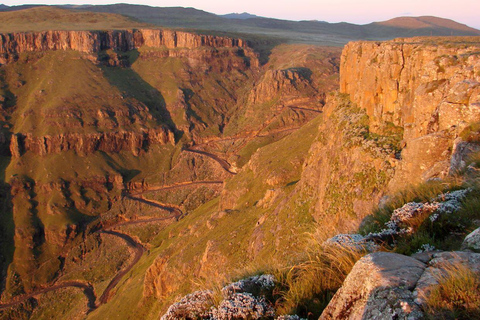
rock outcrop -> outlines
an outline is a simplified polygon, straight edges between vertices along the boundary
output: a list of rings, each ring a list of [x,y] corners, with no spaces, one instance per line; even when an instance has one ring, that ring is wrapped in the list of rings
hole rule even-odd
[[[203,46],[208,46],[217,48],[224,47],[247,47],[246,42],[240,39],[205,35],[198,35],[186,32],[167,30],[142,29],[138,30],[89,31],[60,31],[28,32],[0,34],[0,64],[6,62],[10,58],[23,52],[41,52],[51,50],[73,50],[88,53],[96,53],[103,50],[112,49],[118,51],[127,51],[137,49],[142,46],[157,48],[165,47],[170,49],[177,48],[197,48]]]
[[[330,319],[414,319],[423,319],[426,304],[429,293],[439,282],[441,278],[454,268],[466,268],[478,273],[479,269],[480,254],[464,252],[444,252],[416,255],[416,258],[388,252],[378,252],[367,255],[358,261],[344,282],[320,317],[321,320]]]
[[[309,75],[311,71],[305,68],[290,68],[292,69],[276,70],[267,70],[260,82],[254,87],[249,98],[249,103],[254,104],[258,104],[266,102],[274,98],[280,94],[287,96],[290,95],[296,95],[297,99],[305,89],[315,90],[312,88],[307,88],[311,86],[311,81]]]
[[[152,296],[158,299],[160,299],[166,296],[171,292],[177,288],[177,282],[172,280],[175,278],[173,273],[169,271],[168,264],[168,259],[164,257],[157,257],[152,265],[148,269],[145,275],[144,284],[143,296],[148,297]]]
[[[478,228],[466,236],[462,244],[462,249],[465,250],[470,250],[478,252],[480,251],[480,228]]]
[[[272,304],[264,297],[271,296],[275,283],[275,278],[271,275],[262,275],[244,279],[228,285],[222,288],[221,293],[223,298],[217,306],[214,305],[214,294],[211,290],[197,291],[187,295],[177,302],[171,305],[167,311],[160,320],[188,319],[209,319],[216,320],[239,319],[272,319],[275,313]]]
[[[349,94],[352,101],[365,110],[370,119],[370,129],[380,134],[385,127],[393,125],[403,128],[404,149],[401,156],[402,160],[390,187],[395,190],[404,186],[402,182],[415,183],[438,177],[443,177],[456,168],[450,168],[450,160],[457,151],[453,148],[455,140],[467,126],[480,121],[480,57],[477,53],[480,47],[480,40],[476,38],[455,38],[451,39],[425,38],[413,38],[409,39],[398,39],[386,42],[354,42],[347,44],[342,54],[340,85],[341,92]]]
[[[439,39],[421,38],[411,38],[382,42],[352,42],[347,44],[342,54],[340,85],[341,92],[349,94],[353,102],[367,111],[373,127],[378,127],[388,121],[405,128],[404,139],[411,140],[435,132],[449,129],[453,126],[456,130],[460,130],[468,123],[480,120],[480,58],[477,53],[480,43],[478,38],[454,38],[455,40],[443,42]]]
[[[423,263],[413,258],[386,252],[378,252],[366,256],[357,262],[345,281],[343,285],[335,295],[320,317],[321,320],[332,319],[405,319],[409,316],[414,315],[420,316],[421,312],[414,302],[413,289],[426,267]]]
[[[71,133],[61,134],[54,136],[33,137],[31,133],[12,135],[10,146],[10,151],[13,157],[17,158],[26,152],[30,151],[38,155],[42,155],[53,154],[71,150],[75,151],[78,155],[87,155],[97,151],[102,151],[110,153],[117,153],[124,150],[132,152],[134,155],[138,155],[141,150],[147,150],[150,145],[163,145],[168,143],[175,144],[174,133],[165,128],[159,129],[153,129],[137,132],[126,131],[120,132],[115,132],[84,134]]]

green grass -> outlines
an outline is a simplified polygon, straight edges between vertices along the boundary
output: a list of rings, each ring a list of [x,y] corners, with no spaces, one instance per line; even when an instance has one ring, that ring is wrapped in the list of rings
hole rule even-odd
[[[17,132],[30,133],[34,136],[52,135],[79,132],[83,133],[104,132],[126,129],[137,130],[144,126],[151,126],[159,123],[152,119],[145,105],[136,99],[127,96],[125,100],[121,89],[109,83],[100,68],[88,60],[83,54],[72,51],[52,51],[54,52],[22,54],[20,59],[16,62],[6,66],[6,80],[12,93],[16,95],[17,99],[15,111],[12,115],[13,126],[12,131]],[[132,119],[130,114],[132,109],[138,110]],[[44,122],[39,122],[38,118],[43,118]]]

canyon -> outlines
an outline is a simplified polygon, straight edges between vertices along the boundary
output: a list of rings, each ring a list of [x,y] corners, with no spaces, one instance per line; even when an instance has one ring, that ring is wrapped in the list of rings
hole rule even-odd
[[[157,29],[132,29],[111,31],[51,31],[0,34],[0,69],[2,212],[0,318],[36,319],[47,318],[97,319],[158,318],[180,297],[190,292],[224,286],[225,281],[275,268],[287,268],[307,250],[310,236],[316,234],[322,241],[336,234],[357,231],[377,206],[398,191],[433,180],[443,180],[477,166],[473,157],[479,153],[478,124],[480,120],[480,39],[476,37],[430,37],[404,38],[381,42],[351,42],[343,48],[285,44],[273,48],[267,63],[262,62],[246,40]],[[304,315],[320,306],[313,300],[292,310],[277,310]]]

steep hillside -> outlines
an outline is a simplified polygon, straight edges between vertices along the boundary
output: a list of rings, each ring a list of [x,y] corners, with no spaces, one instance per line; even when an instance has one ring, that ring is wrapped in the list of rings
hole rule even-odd
[[[208,106],[223,98],[225,103],[234,104],[236,84],[255,75],[256,56],[248,49],[237,46],[238,42],[231,39],[141,29],[141,31],[81,32],[18,33],[2,35],[2,110],[5,124],[3,137],[4,155],[10,157],[10,163],[4,167],[6,180],[11,188],[10,196],[5,195],[10,213],[3,216],[4,226],[9,228],[3,261],[10,265],[6,285],[8,296],[29,291],[55,279],[64,267],[66,253],[81,240],[90,222],[109,210],[119,201],[130,180],[134,178],[143,186],[145,177],[164,184],[202,179],[215,181],[222,179],[223,171],[212,164],[203,164],[203,158],[194,154],[181,154],[182,145],[177,141],[188,138],[191,129],[201,135],[209,124],[217,124],[218,116]],[[211,96],[209,92],[218,88],[223,91],[232,90],[231,94]],[[206,199],[204,195],[198,200],[189,200],[191,207]],[[161,71],[151,75],[153,65]],[[202,167],[190,173],[187,167]],[[172,208],[164,205],[163,210],[168,213]],[[137,181],[128,185],[135,190]],[[9,248],[14,241],[14,252]]]
[[[276,313],[295,312],[305,317],[310,312],[318,316],[324,306],[325,292],[318,291],[300,280],[296,288],[293,279],[301,275],[302,263],[295,265],[297,261],[311,261],[304,251],[314,233],[319,242],[339,232],[356,231],[360,224],[385,195],[398,188],[428,180],[441,164],[449,163],[447,172],[432,177],[443,179],[468,165],[476,167],[476,163],[471,156],[478,152],[477,119],[468,115],[477,113],[473,90],[478,82],[476,69],[479,38],[443,39],[417,39],[405,39],[382,43],[352,43],[344,49],[342,56],[341,92],[327,95],[323,112],[298,130],[272,143],[254,148],[245,165],[237,168],[237,174],[227,178],[218,196],[191,211],[186,216],[148,238],[143,230],[122,229],[137,235],[150,244],[150,253],[142,257],[132,270],[129,279],[121,282],[118,293],[90,314],[90,318],[140,316],[144,318],[157,318],[177,296],[199,289],[218,287],[224,278],[230,279],[265,271],[280,273],[288,269],[282,298],[277,298]],[[410,117],[408,123],[401,121],[403,112],[395,119],[396,112],[370,113],[386,105],[374,99],[371,108],[361,100],[370,96],[368,90],[386,86],[392,82],[400,84],[391,87],[390,93],[399,96],[412,93],[412,101],[423,101],[421,108],[408,102],[400,105],[404,108],[414,108],[422,112],[441,108],[448,99],[450,113],[461,108],[464,125],[459,122],[423,131],[423,117]],[[418,148],[412,153],[409,148],[419,141],[429,141],[440,135],[447,146],[463,146],[460,153],[458,147],[442,150],[439,144]],[[404,75],[390,74],[384,70],[397,71],[394,60],[402,56],[402,50],[411,50],[401,63]],[[157,203],[165,203],[171,196],[152,190],[147,199],[156,199]],[[363,69],[366,65],[373,70],[382,70],[374,83],[369,83],[369,74]],[[457,75],[437,86],[426,85],[442,77],[444,73]],[[447,61],[458,58],[456,64],[442,64],[431,70],[437,58]],[[209,150],[208,144],[189,147],[197,151]],[[414,157],[421,157],[426,162],[409,165]],[[426,60],[405,58],[424,53]],[[289,96],[291,87],[281,87],[285,98]],[[413,81],[417,72],[426,83]],[[356,76],[361,80],[354,83],[345,79]],[[282,53],[280,48],[276,55],[279,62]],[[409,90],[404,90],[404,84],[413,85]],[[350,86],[357,88],[349,96]],[[463,97],[460,102],[451,97]],[[231,142],[237,137],[224,138]],[[301,90],[310,90],[308,85]]]
[[[281,45],[272,49],[268,61],[263,65],[246,40],[169,30],[124,28],[115,31],[71,30],[5,33],[0,35],[0,129],[1,279],[0,317],[7,319],[130,319],[158,319],[179,297],[199,289],[212,289],[210,305],[226,294],[219,289],[228,281],[265,272],[275,273],[279,284],[263,302],[269,303],[269,316],[293,313],[310,318],[317,317],[361,253],[350,254],[343,262],[343,253],[317,250],[311,239],[320,243],[339,232],[357,232],[360,227],[380,231],[385,216],[368,217],[376,206],[396,200],[395,192],[428,182],[439,181],[423,198],[442,197],[446,184],[478,171],[479,155],[480,41],[478,37],[410,38],[381,42],[351,42],[343,49],[305,45]],[[283,30],[284,24],[252,17],[249,24]],[[150,7],[119,5],[92,8],[123,10],[136,7],[135,14],[144,14]],[[464,235],[459,222],[448,220],[447,229]],[[211,14],[193,11],[192,26]],[[171,22],[175,16],[195,9],[172,8]],[[309,32],[326,23],[301,23]],[[436,19],[422,18],[423,24],[444,26]],[[330,270],[308,269],[313,260]],[[338,36],[352,26],[341,24],[335,31]],[[467,200],[475,207],[477,188]],[[338,255],[341,268],[328,260]],[[419,237],[411,248],[419,249],[423,238]],[[287,27],[297,33],[298,24],[293,22]],[[149,12],[153,20],[161,8]],[[399,28],[395,24],[381,28]]]
[[[160,245],[158,234],[185,228],[183,218],[220,195],[224,181],[246,163],[256,148],[278,141],[321,113],[325,93],[338,85],[338,49],[286,46],[279,49],[268,66],[260,67],[256,55],[243,41],[229,38],[197,35],[175,31],[138,29],[117,31],[51,31],[36,33],[14,33],[1,35],[2,118],[4,125],[2,140],[4,183],[2,199],[6,214],[2,216],[2,241],[3,287],[0,311],[4,317],[39,318],[92,311],[92,317],[117,304],[108,302],[116,296],[116,286],[132,276],[127,272],[150,267],[153,255],[144,255],[145,248],[154,249]],[[252,97],[264,102],[255,104],[255,112],[250,114],[252,135],[230,124],[245,112],[244,103]],[[37,308],[34,296],[48,297],[55,294],[62,296],[58,304],[50,305],[40,298]],[[308,141],[302,145],[300,158],[307,149],[313,134],[298,134]],[[157,307],[166,306],[163,302],[144,309],[153,316]],[[270,121],[280,115],[272,127],[265,130],[263,119]],[[152,295],[146,293],[142,303],[151,303]],[[270,74],[277,74],[274,82],[265,81]],[[297,63],[286,58],[295,55]],[[295,103],[296,94],[303,97]],[[242,150],[241,162],[236,156]],[[227,141],[235,141],[230,148]]]
[[[321,241],[340,232],[355,231],[384,195],[396,190],[430,179],[432,173],[437,172],[433,177],[444,179],[470,164],[476,165],[472,157],[479,149],[475,134],[477,119],[469,115],[478,115],[474,92],[465,83],[475,86],[478,81],[475,67],[478,62],[478,38],[463,38],[450,41],[446,39],[407,39],[381,43],[352,43],[343,50],[341,66],[342,92],[328,97],[322,120],[318,118],[310,124],[317,126],[317,134],[305,158],[297,158],[305,152],[298,150],[304,143],[298,136],[292,135],[272,145],[259,149],[237,175],[227,181],[220,197],[218,209],[242,219],[242,230],[253,228],[250,234],[231,233],[227,240],[233,247],[246,246],[241,255],[260,270],[273,270],[266,265],[287,265],[291,258],[303,259],[297,249],[303,248],[309,237],[304,231],[317,234]],[[422,130],[423,120],[419,117],[411,117],[409,124],[386,120],[378,126],[378,117],[370,113],[369,105],[354,102],[368,97],[371,89],[400,81],[400,87],[391,86],[388,93],[402,95],[402,80],[408,82],[417,77],[427,82],[434,81],[448,72],[454,72],[458,77],[450,77],[449,82],[442,82],[446,87],[437,86],[423,92],[424,84],[418,83],[408,91],[423,104],[413,107],[420,112],[441,108],[442,102],[431,98],[444,93],[465,97],[460,103],[449,104],[449,111],[462,110],[461,120],[412,138],[410,129]],[[385,70],[396,70],[392,58],[410,46],[426,56],[425,65],[413,54],[405,55],[404,69],[424,76],[390,74]],[[295,310],[302,315],[322,307],[302,300],[300,295],[297,305],[281,302],[278,311]],[[222,242],[216,241],[214,245],[205,247],[204,258],[210,252],[214,260],[230,267],[232,259],[228,254],[221,254]],[[435,57],[449,61],[459,53],[463,53],[457,64],[431,70],[428,65],[435,64]],[[434,142],[417,148],[412,152],[410,148],[423,141],[428,142],[440,135],[449,149],[442,149],[443,145]],[[367,79],[376,75],[363,70],[363,56],[369,69],[380,70],[375,83],[369,83]],[[275,152],[270,148],[281,143],[283,147]],[[373,102],[373,109],[388,105]],[[404,107],[412,108],[412,104],[405,102]],[[426,77],[430,70],[433,78]],[[288,270],[301,269],[301,265]],[[214,224],[211,233],[218,227]],[[207,257],[203,264],[211,261]],[[212,274],[205,279],[218,276]],[[352,91],[351,97],[346,93]]]

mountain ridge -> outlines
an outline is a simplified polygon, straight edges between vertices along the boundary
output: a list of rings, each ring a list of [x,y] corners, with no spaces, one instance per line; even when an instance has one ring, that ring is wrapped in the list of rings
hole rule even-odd
[[[199,32],[242,37],[252,41],[263,41],[267,39],[271,41],[293,43],[306,43],[326,45],[341,46],[352,40],[387,40],[400,37],[419,36],[471,36],[480,35],[480,31],[449,19],[425,16],[419,17],[399,17],[388,20],[361,25],[346,22],[332,23],[321,21],[296,21],[262,17],[247,13],[218,15],[194,8],[176,7],[157,7],[142,5],[135,5],[122,3],[107,5],[75,5],[49,6],[49,8],[60,8],[79,13],[85,11],[115,14],[133,19],[133,22],[144,23],[169,28],[179,28]],[[4,7],[0,12],[15,12],[38,7],[34,5]]]
[[[232,13],[221,15],[220,16],[225,18],[232,19],[247,19],[259,17],[259,16],[252,14],[251,14],[247,12],[242,12],[244,13]]]

